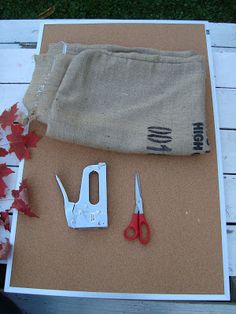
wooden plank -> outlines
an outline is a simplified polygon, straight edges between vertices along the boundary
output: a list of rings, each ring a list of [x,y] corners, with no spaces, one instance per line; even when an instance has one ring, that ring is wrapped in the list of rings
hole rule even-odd
[[[236,223],[236,175],[224,175],[224,185],[225,199],[226,215],[226,219],[227,223]]]
[[[236,89],[231,89],[220,88],[216,89],[219,112],[220,128],[231,128],[236,129]]]
[[[0,49],[17,49],[21,48],[20,44],[16,43],[15,45],[15,43],[11,43],[3,44],[0,43]]]
[[[40,23],[46,20],[38,19],[25,20],[21,20],[17,19],[19,20],[0,20],[0,43],[6,43],[4,44],[11,43],[32,42],[36,43],[38,39],[39,29]],[[61,21],[63,20],[61,19],[55,19],[54,22]],[[72,19],[68,21],[74,22],[72,21],[77,21],[79,20]]]
[[[125,313],[128,314],[153,313],[164,314],[169,313],[182,314],[186,313],[191,314],[234,314],[236,307],[234,304],[226,303],[209,303],[171,302],[141,301],[121,300],[107,300],[97,299],[73,298],[46,296],[27,295],[15,294],[5,294],[21,308],[24,313],[33,314],[39,314],[43,313],[52,314],[56,313],[59,314],[64,314],[66,308],[66,313],[71,314],[83,313],[96,314],[112,313],[121,314]]]
[[[23,48],[30,49],[36,49],[37,45],[37,42],[20,42],[18,43],[0,43],[0,49],[19,49]]]
[[[223,130],[222,129],[220,133],[221,135],[222,157],[223,159],[223,169],[224,173],[230,173],[235,174],[236,172],[236,131]]]
[[[11,174],[6,177],[3,178],[4,182],[6,183],[7,187],[5,191],[6,191],[6,195],[4,199],[7,200],[12,200],[13,198],[11,194],[12,189],[15,189],[16,187],[17,178],[18,172],[18,167],[8,167],[15,172]]]
[[[11,153],[4,157],[0,157],[0,163],[5,163],[10,166],[19,166],[19,161],[15,154],[16,153]],[[9,149],[9,145],[0,146],[1,147],[2,147],[8,150]]]
[[[0,23],[0,42],[2,43],[23,42],[36,42],[38,37],[39,27],[40,24],[42,20],[39,20],[36,19],[32,20],[1,20]]]
[[[33,56],[36,51],[35,49],[1,49],[0,52],[0,83],[30,83],[31,79],[34,68],[34,60]]]
[[[211,44],[212,46],[225,47],[236,47],[236,24],[224,23],[210,23],[210,30]]]
[[[231,52],[215,52],[217,53],[213,53],[213,57],[215,74],[216,83],[216,87],[235,88],[236,88],[236,74],[235,76],[236,70],[236,54],[235,52],[229,53]]]
[[[20,111],[24,110],[25,112],[22,102],[24,95],[29,85],[30,84],[0,84],[0,115],[5,109],[9,109],[14,103],[18,102],[18,107]]]
[[[216,53],[236,53],[236,48],[234,47],[230,48],[232,47],[211,47],[211,48],[213,52],[213,54]]]
[[[4,227],[0,225],[0,242],[5,242],[5,239],[9,239],[10,237],[10,232],[4,229]],[[0,260],[0,264],[5,264],[7,263],[7,259],[3,260]],[[12,220],[10,215],[10,217],[10,225]]]
[[[10,235],[10,232],[6,230],[5,230],[3,226],[0,226],[0,242],[5,242],[5,239],[9,239]],[[0,264],[6,264],[7,262],[6,258],[5,260],[0,260]]]
[[[0,212],[3,211],[4,211],[8,209],[10,209],[10,208],[12,204],[12,200],[13,202],[12,198],[10,201],[10,199],[6,200],[4,199],[0,199]]]
[[[227,226],[228,247],[229,261],[229,275],[232,276],[236,276],[236,226]]]

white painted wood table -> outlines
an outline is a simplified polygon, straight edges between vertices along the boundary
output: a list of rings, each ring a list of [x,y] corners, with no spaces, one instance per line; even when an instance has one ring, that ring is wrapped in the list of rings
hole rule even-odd
[[[227,225],[229,260],[229,272],[231,277],[236,276],[236,24],[210,23],[210,32],[215,74],[216,90],[219,110],[220,126],[225,194]],[[16,102],[21,100],[30,82],[34,67],[33,55],[36,51],[36,44],[39,30],[40,20],[1,20],[0,25],[0,112]],[[202,304],[158,302],[143,301],[93,300],[53,297],[18,295],[11,294],[11,298],[24,310],[28,313],[66,313],[76,313],[80,312],[93,313],[115,312],[120,313],[155,313],[183,313],[183,311],[194,313],[235,313],[236,307],[232,304]],[[16,183],[18,162],[13,156],[9,155],[6,159],[0,157],[0,162],[6,162],[16,172],[7,178],[7,182],[10,188],[14,188]],[[0,200],[0,210],[8,209],[11,202],[10,190],[8,191],[6,200]],[[9,237],[9,233],[0,226],[0,237]]]

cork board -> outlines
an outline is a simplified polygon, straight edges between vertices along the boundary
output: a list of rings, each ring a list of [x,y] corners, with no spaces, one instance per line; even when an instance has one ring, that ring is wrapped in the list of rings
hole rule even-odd
[[[69,291],[100,292],[126,294],[152,295],[153,300],[158,295],[191,295],[212,295],[224,295],[224,280],[220,207],[214,124],[209,72],[207,64],[206,91],[206,105],[209,141],[211,146],[211,153],[199,156],[184,157],[120,154],[69,144],[43,137],[32,154],[32,159],[25,162],[24,177],[28,179],[30,187],[30,203],[33,210],[39,215],[41,219],[29,219],[23,216],[18,216],[10,286],[34,289],[47,289]],[[167,50],[194,50],[208,59],[204,25],[146,24],[76,24],[72,25],[45,25],[42,39],[41,52],[45,52],[49,43],[61,41],[88,43],[106,43],[137,47],[149,47]],[[56,183],[54,176],[58,174],[67,190],[70,200],[74,201],[78,199],[83,167],[103,161],[107,163],[109,228],[101,230],[73,230],[68,228],[65,220],[62,196]],[[140,174],[146,216],[151,228],[151,241],[147,246],[143,246],[137,241],[129,242],[123,239],[123,231],[130,220],[134,205],[134,174],[137,170]],[[33,122],[30,128],[43,135],[45,131],[45,125]]]

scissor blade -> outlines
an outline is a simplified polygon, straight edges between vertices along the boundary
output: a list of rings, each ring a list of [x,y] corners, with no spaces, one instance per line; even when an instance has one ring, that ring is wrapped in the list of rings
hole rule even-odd
[[[143,213],[143,206],[141,190],[140,178],[139,174],[136,174],[135,179],[135,189],[136,205],[135,212]]]

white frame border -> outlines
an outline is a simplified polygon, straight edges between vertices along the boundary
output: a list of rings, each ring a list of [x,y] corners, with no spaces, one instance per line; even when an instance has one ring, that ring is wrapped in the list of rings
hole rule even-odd
[[[7,267],[4,291],[14,293],[23,293],[27,294],[72,297],[100,298],[109,299],[121,299],[144,300],[165,300],[197,301],[226,301],[230,300],[229,278],[226,224],[223,176],[222,154],[221,149],[219,121],[219,115],[216,95],[214,73],[213,59],[210,41],[210,24],[206,21],[195,21],[187,20],[183,21],[175,20],[128,20],[94,19],[82,19],[80,20],[59,20],[43,21],[40,25],[39,34],[36,53],[39,54],[43,36],[44,25],[53,24],[114,24],[118,23],[129,24],[137,23],[144,24],[202,24],[205,26],[206,38],[211,84],[215,131],[217,157],[218,171],[218,177],[220,204],[221,227],[222,241],[223,270],[224,276],[224,294],[213,294],[209,295],[205,294],[148,294],[126,293],[92,292],[78,291],[56,290],[30,288],[14,287],[10,286],[11,273],[13,262],[13,256],[17,222],[17,211],[14,211],[13,215],[10,238],[10,242],[12,246],[11,252],[7,262]],[[17,184],[17,188],[21,181],[23,174],[24,162],[21,162],[19,167]]]

